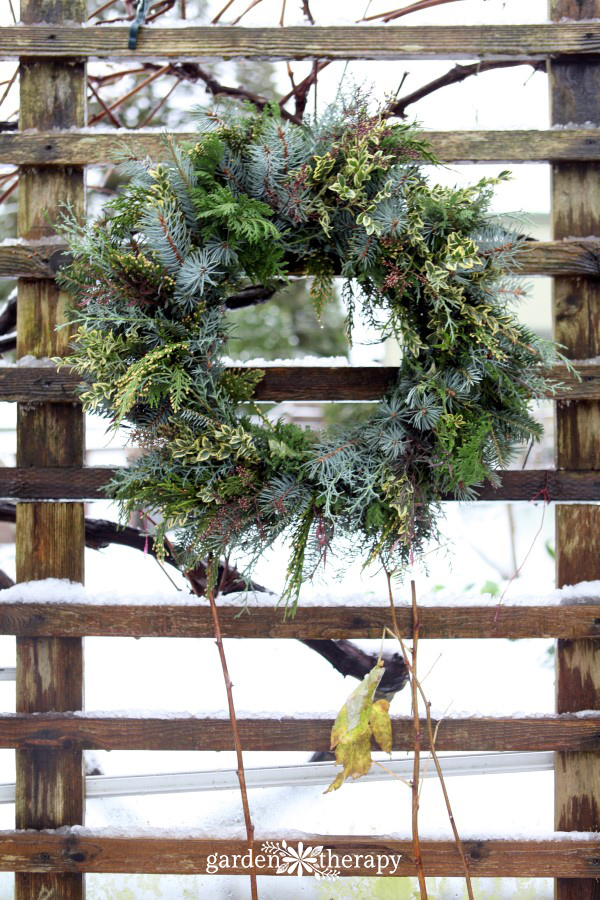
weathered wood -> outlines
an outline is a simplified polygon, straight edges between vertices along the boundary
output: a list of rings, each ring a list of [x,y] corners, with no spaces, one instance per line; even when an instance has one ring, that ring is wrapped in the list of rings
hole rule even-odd
[[[66,835],[5,832],[0,833],[0,870],[7,871],[66,872],[193,874],[217,874],[207,870],[207,864],[227,855],[232,863],[222,874],[248,875],[248,842],[241,840],[215,840],[194,837],[178,838],[158,830],[155,837],[136,837],[108,836],[101,831]],[[580,879],[595,876],[599,869],[600,841],[583,834],[582,839],[528,840],[521,841],[490,839],[464,840],[463,844],[472,877],[548,877],[562,875]],[[394,875],[399,876],[414,875],[415,866],[412,841],[387,838],[323,835],[305,835],[304,846],[323,846],[325,866],[338,859],[340,875],[374,876],[373,855],[400,855]],[[421,853],[425,870],[429,876],[463,876],[463,864],[454,841],[421,840]],[[273,834],[254,841],[254,857],[262,874],[276,875],[279,860],[263,855],[263,840],[279,842],[286,836]],[[387,874],[391,874],[394,866],[390,863]],[[295,839],[286,837],[294,847]]]
[[[82,752],[74,748],[55,751],[40,747],[16,751],[16,823],[18,828],[52,828],[84,822],[84,778]],[[17,581],[54,577],[83,580],[83,506],[79,504],[23,504],[17,506],[16,525]],[[17,710],[23,713],[80,708],[83,702],[83,651],[81,638],[22,637],[17,640]],[[20,129],[76,128],[85,125],[86,76],[84,63],[76,59],[47,60],[20,58]],[[84,446],[82,410],[72,403],[41,405],[19,404],[17,416],[17,466],[81,466]],[[29,240],[52,238],[52,222],[65,202],[71,202],[76,213],[83,213],[84,176],[82,167],[56,168],[25,166],[19,172],[18,215],[19,236]],[[52,280],[19,280],[17,308],[17,355],[51,356],[64,354],[68,340],[67,329],[55,330],[63,318],[65,299]],[[81,874],[25,874],[17,874],[15,888],[17,900],[32,900],[43,897],[73,900],[83,897],[83,880]],[[72,22],[85,21],[88,5],[82,0],[21,0],[21,17],[26,26],[37,21]]]
[[[537,275],[581,275],[596,276],[600,275],[600,239],[591,238],[583,239],[568,239],[544,242],[529,241],[522,250],[516,254],[517,274],[526,276]],[[32,242],[28,245],[17,243],[0,245],[0,277],[51,278],[69,258],[64,247],[55,243]]]
[[[36,500],[91,500],[102,499],[107,496],[107,486],[117,470],[111,467],[22,466],[18,467],[0,467],[0,499]],[[477,500],[498,502],[542,500],[546,491],[551,501],[562,502],[600,502],[600,471],[510,470],[500,473],[501,484],[497,487],[487,483],[477,490]],[[454,502],[455,497],[445,496],[444,501]]]
[[[231,27],[141,28],[135,52],[128,49],[129,27],[25,26],[0,28],[0,58],[7,59],[19,56],[34,56],[40,58],[74,57],[131,58],[158,58],[185,60],[253,58],[258,59],[362,59],[385,60],[471,59],[531,59],[556,58],[566,54],[588,55],[600,52],[600,28],[596,20],[563,25],[547,24],[477,26],[358,26],[259,28]]]
[[[256,387],[255,399],[259,401],[369,401],[378,399],[394,386],[398,373],[398,367],[313,367],[279,366],[265,368],[263,377]],[[75,373],[65,369],[57,370],[51,367],[0,367],[0,402],[54,403],[75,402],[80,379]],[[566,396],[569,400],[592,398],[600,399],[600,362],[583,362],[577,364],[578,378],[570,373],[564,365],[556,366],[551,372],[553,381],[560,385],[559,396]],[[547,396],[555,396],[550,389]]]
[[[19,749],[69,749],[203,751],[228,751],[234,749],[229,720],[207,717],[166,717],[131,718],[51,713],[30,716],[1,714],[0,719],[0,748]],[[600,713],[594,717],[567,716],[447,718],[433,722],[437,749],[445,751],[546,751],[550,750],[587,751],[600,749]],[[242,714],[237,720],[245,751],[329,750],[334,718],[245,718]],[[393,750],[408,751],[414,747],[413,717],[392,717]],[[426,720],[422,720],[423,748],[428,749]]]
[[[555,131],[550,130],[492,131],[427,131],[422,134],[440,160],[447,162],[500,162],[505,163],[542,162],[554,160],[597,160],[600,150],[600,129],[588,127]],[[107,132],[99,130],[95,132],[76,133],[44,132],[0,132],[0,163],[9,164],[55,166],[84,166],[112,162],[124,144],[157,160],[165,158],[168,152],[163,139],[156,131]],[[174,135],[179,141],[196,143],[196,132],[181,132]]]
[[[587,236],[597,231],[600,202],[600,164],[596,163],[555,162],[552,172],[553,229],[555,238]],[[555,825],[558,830],[600,830],[600,758],[597,753],[558,754],[555,767]],[[572,358],[593,357],[600,353],[600,282],[585,277],[569,278],[560,276],[554,280],[555,336]],[[577,580],[600,578],[600,506],[556,509],[557,578],[560,585]],[[552,124],[600,122],[600,58],[557,61],[549,68]],[[557,652],[557,708],[558,712],[600,708],[600,643],[596,641],[559,641]],[[556,428],[557,466],[561,468],[589,470],[599,467],[600,441],[600,403],[595,400],[572,403],[558,403]],[[550,18],[556,20],[600,17],[600,0],[549,0]],[[557,881],[556,900],[588,900],[600,898],[600,881],[590,879],[582,883],[567,879]]]
[[[24,603],[4,601],[0,591],[0,634],[27,636],[108,636],[214,638],[209,607],[204,602],[190,607],[172,604],[148,605],[130,596],[128,604],[50,603]],[[422,606],[419,611],[420,637],[424,639],[505,638],[600,638],[600,600],[566,605],[530,606],[455,606]],[[387,606],[303,606],[301,602],[294,617],[286,619],[284,610],[269,606],[254,607],[245,612],[243,605],[220,605],[220,616],[223,636],[233,638],[325,639],[380,639],[384,628],[390,626],[390,614]],[[408,637],[412,635],[411,609],[397,605],[397,617],[402,633]]]

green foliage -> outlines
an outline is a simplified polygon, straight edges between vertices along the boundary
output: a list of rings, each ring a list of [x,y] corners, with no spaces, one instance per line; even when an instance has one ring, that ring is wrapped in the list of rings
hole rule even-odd
[[[260,554],[284,535],[291,548],[284,598],[295,603],[301,586],[334,551],[343,566],[353,554],[398,570],[423,551],[434,536],[442,497],[469,498],[482,482],[507,465],[517,444],[538,439],[541,430],[528,411],[528,402],[549,390],[544,374],[557,351],[517,322],[509,308],[521,291],[507,276],[520,238],[489,218],[488,208],[496,178],[463,189],[429,185],[420,167],[432,157],[411,128],[373,115],[359,94],[329,109],[320,121],[302,128],[281,120],[277,111],[208,117],[195,145],[179,148],[167,136],[168,160],[160,165],[129,155],[125,165],[133,180],[108,207],[103,221],[82,229],[68,214],[59,228],[71,246],[74,261],[59,277],[74,299],[71,316],[77,327],[68,363],[85,377],[84,403],[116,423],[127,423],[144,452],[113,484],[124,513],[142,507],[159,513],[164,531],[174,529],[183,566],[236,553],[248,560],[248,575]],[[251,402],[261,372],[224,368],[223,353],[243,353],[227,315],[227,298],[256,281],[275,292],[300,267],[308,268],[316,316],[343,340],[336,304],[332,303],[334,272],[343,275],[350,331],[356,303],[383,340],[394,335],[403,349],[399,378],[386,397],[356,418],[317,434],[270,419]],[[276,322],[293,321],[301,345],[306,308],[279,294],[277,319],[264,309],[240,311],[238,320],[255,331],[256,350],[281,346]],[[299,297],[292,283],[288,297]]]

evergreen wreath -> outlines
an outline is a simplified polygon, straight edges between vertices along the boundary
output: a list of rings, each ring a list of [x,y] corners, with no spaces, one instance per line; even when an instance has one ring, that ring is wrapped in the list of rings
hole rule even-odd
[[[203,117],[195,144],[179,146],[166,135],[167,161],[159,164],[132,156],[123,164],[132,181],[107,207],[102,220],[82,227],[68,214],[60,227],[74,257],[59,279],[75,300],[70,318],[77,326],[67,363],[84,377],[83,406],[110,418],[113,428],[126,423],[143,454],[116,476],[111,489],[126,516],[140,507],[158,514],[160,535],[175,529],[176,545],[186,570],[208,558],[214,580],[219,558],[240,555],[248,578],[258,557],[283,535],[291,547],[284,598],[295,605],[302,582],[332,556],[382,562],[388,572],[402,570],[435,536],[443,497],[469,500],[485,479],[495,483],[518,445],[540,438],[541,427],[530,414],[529,401],[549,391],[545,369],[559,357],[555,348],[517,321],[509,306],[522,292],[509,274],[522,238],[493,220],[488,211],[493,188],[507,173],[462,189],[430,185],[421,168],[436,161],[412,127],[372,114],[360,92],[332,106],[316,123],[300,126],[281,120],[276,109]],[[249,285],[279,288],[299,262],[312,278],[310,291],[317,315],[335,296],[334,276],[341,274],[350,334],[356,305],[383,339],[397,339],[403,354],[396,385],[363,421],[318,433],[268,418],[251,399],[263,372],[226,367],[225,354],[231,327],[226,300]]]

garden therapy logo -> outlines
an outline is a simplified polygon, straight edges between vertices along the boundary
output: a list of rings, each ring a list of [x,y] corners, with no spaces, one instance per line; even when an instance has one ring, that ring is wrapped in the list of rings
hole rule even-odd
[[[324,850],[323,846],[309,847],[304,848],[303,841],[299,842],[296,850],[283,839],[280,844],[270,842],[266,842],[262,847],[263,852],[272,855],[278,855],[281,861],[277,869],[277,874],[285,874],[301,876],[305,873],[314,875],[318,881],[322,878],[333,880],[339,876],[339,870],[323,866],[321,859]]]
[[[243,854],[212,854],[207,857],[207,875],[234,870],[256,871],[257,873],[272,874],[273,868],[278,875],[311,875],[318,879],[335,880],[343,869],[360,870],[360,874],[371,872],[379,876],[396,874],[401,860],[401,854],[386,854],[354,853],[340,854],[322,846],[306,846],[301,840],[294,847],[285,840],[279,842],[267,841],[262,844],[261,853],[255,853],[252,848]]]

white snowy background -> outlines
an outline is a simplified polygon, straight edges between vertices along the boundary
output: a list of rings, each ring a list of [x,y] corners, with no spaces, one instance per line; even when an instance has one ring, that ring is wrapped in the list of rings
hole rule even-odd
[[[537,503],[506,505],[501,504],[447,505],[442,549],[429,555],[427,572],[414,568],[419,596],[506,591],[506,603],[521,593],[542,596],[554,588],[553,511]],[[86,639],[86,705],[89,710],[218,711],[227,705],[214,640],[90,638]],[[554,711],[554,673],[549,640],[422,641],[419,662],[427,694],[436,710],[510,714]],[[284,713],[337,711],[357,682],[345,680],[313,652],[293,640],[227,640],[226,647],[238,710]],[[325,797],[319,787],[253,789],[250,799],[254,821],[261,832],[289,829],[321,833],[386,835],[410,830],[410,791],[393,779],[377,784],[351,784]],[[424,127],[438,130],[548,128],[547,76],[519,67],[486,74],[435,94],[418,104],[418,116]],[[542,835],[553,828],[553,783],[550,771],[524,775],[494,775],[454,778],[448,784],[459,829],[464,834]],[[216,836],[222,828],[243,823],[237,791],[88,800],[87,826],[203,828]],[[247,878],[92,875],[88,877],[88,898],[244,898],[249,896]],[[155,561],[135,551],[115,547],[101,552],[86,551],[86,582],[92,591],[112,590],[133,600],[170,586]],[[539,22],[546,20],[546,0],[466,0],[413,15],[399,24],[456,24]],[[319,106],[334,96],[341,77],[374,84],[376,94],[394,88],[408,71],[403,90],[410,90],[446,71],[449,62],[372,63],[333,64],[319,80]],[[107,775],[235,768],[233,753],[112,751],[92,754]],[[307,879],[261,879],[263,897],[413,897],[414,884],[407,879],[350,879],[332,887]],[[545,165],[512,166],[513,180],[500,188],[495,201],[497,212],[526,211],[537,234],[546,234],[549,209],[549,168]],[[308,588],[306,593],[364,593],[365,600],[386,590],[380,573],[352,570],[336,583],[326,570],[323,582]],[[480,880],[477,897],[552,898],[550,880]],[[88,420],[88,464],[120,464],[126,457],[117,439],[107,440],[103,421]],[[423,787],[421,821],[424,834],[448,834],[449,828],[439,787],[433,778]],[[320,23],[350,24],[363,14],[367,0],[312,0]],[[545,335],[551,331],[550,280],[539,278],[522,315]],[[0,464],[15,464],[15,407],[0,403]],[[284,547],[264,560],[255,576],[275,591],[282,586],[286,555]],[[309,753],[248,753],[244,754],[247,767],[305,762]],[[505,166],[450,166],[435,177],[452,182],[472,181]],[[264,0],[244,24],[271,24],[280,9],[279,0]],[[432,897],[463,897],[461,881],[433,879]],[[354,364],[383,360],[380,349],[361,345],[352,352]],[[13,752],[0,751],[0,782],[14,781]],[[0,710],[14,711],[14,682],[0,682]],[[14,640],[0,637],[0,667],[14,665]],[[0,567],[14,577],[14,547],[0,545]],[[87,515],[116,518],[116,511],[106,503],[89,504]],[[14,828],[14,805],[0,805],[0,828]],[[395,698],[391,712],[408,715],[411,704],[406,690]],[[0,899],[12,897],[12,877],[0,874]],[[297,1],[288,3],[286,25],[300,20]],[[19,103],[14,89],[1,111],[6,118]],[[528,466],[549,464],[549,450],[529,459]],[[397,5],[379,0],[369,4],[371,14]],[[185,124],[188,93],[173,128]],[[12,63],[0,63],[0,81],[12,74]],[[1,8],[0,25],[10,24],[10,10]],[[526,559],[518,578],[508,585],[512,572]],[[379,649],[379,642],[362,642],[366,647]],[[406,597],[406,587],[397,587],[398,597]],[[551,413],[539,412],[551,427]],[[284,84],[285,64],[277,64]]]

